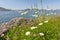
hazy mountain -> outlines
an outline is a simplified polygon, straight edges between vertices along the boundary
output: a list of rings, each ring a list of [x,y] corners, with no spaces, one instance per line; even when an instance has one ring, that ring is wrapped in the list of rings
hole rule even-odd
[[[45,9],[43,10],[45,14],[55,13],[60,14],[60,9],[52,10],[54,9],[49,10]],[[33,10],[29,9],[25,9],[22,11],[27,11],[34,12],[39,11],[41,13],[42,10],[40,9],[31,9]]]
[[[9,9],[5,9],[7,8],[0,7],[0,11],[12,11]]]

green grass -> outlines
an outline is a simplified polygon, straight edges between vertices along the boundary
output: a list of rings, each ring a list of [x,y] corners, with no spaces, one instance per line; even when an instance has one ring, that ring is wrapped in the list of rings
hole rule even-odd
[[[35,22],[30,22],[30,24],[28,25],[22,25],[24,26],[19,25],[19,26],[15,24],[14,23],[14,27],[8,30],[8,32],[6,32],[4,38],[7,40],[60,40],[60,17],[56,17],[54,18],[50,18],[48,21],[48,23],[44,23],[43,21],[39,21],[37,19],[33,21]],[[32,33],[28,36],[27,36],[24,34],[28,31],[29,31]],[[37,26],[37,28],[33,30],[32,30],[29,28],[33,26]],[[40,36],[39,33],[44,33],[44,36]],[[37,25],[42,22],[44,24],[42,25]],[[35,23],[37,24],[33,24],[34,23]],[[41,20],[40,18],[39,20]],[[34,35],[35,33],[35,37]],[[23,24],[24,24],[24,23],[23,22]]]

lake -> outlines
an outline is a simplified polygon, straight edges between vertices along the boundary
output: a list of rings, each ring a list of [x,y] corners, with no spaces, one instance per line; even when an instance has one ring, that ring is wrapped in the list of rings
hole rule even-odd
[[[41,11],[36,11],[38,12],[32,11],[29,10],[29,11],[24,12],[28,14],[21,15],[21,11],[0,11],[0,24],[6,22],[7,22],[14,18],[24,17],[25,18],[34,18],[35,15],[36,17],[35,13],[38,13],[40,16]],[[50,12],[50,13],[49,16],[50,15],[54,14]],[[49,12],[45,12],[45,14],[47,15],[49,14],[46,14],[47,13]],[[33,16],[32,17],[32,15],[33,15]]]
[[[8,22],[9,21],[14,18],[22,17],[27,18],[34,18],[32,16],[32,12],[27,13],[29,14],[21,15],[21,13],[17,11],[0,11],[0,23]]]

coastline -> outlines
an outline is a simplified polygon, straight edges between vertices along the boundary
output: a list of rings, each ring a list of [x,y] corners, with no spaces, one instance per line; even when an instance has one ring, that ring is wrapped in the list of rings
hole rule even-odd
[[[21,25],[20,21],[21,22],[23,20],[25,20],[27,24],[28,21],[32,21],[32,19],[30,18],[25,18],[21,17],[19,18],[14,18],[12,19],[8,22],[2,23],[0,26],[0,36],[3,32],[4,34],[8,29],[13,27],[14,24],[19,25]]]

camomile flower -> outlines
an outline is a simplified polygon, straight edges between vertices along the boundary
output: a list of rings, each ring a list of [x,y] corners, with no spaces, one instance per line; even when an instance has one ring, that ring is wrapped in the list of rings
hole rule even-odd
[[[37,13],[39,12],[34,12]]]
[[[31,15],[34,17],[38,17],[38,15],[34,14],[36,15]]]
[[[34,12],[36,13],[40,12],[38,11]]]
[[[28,32],[25,33],[25,35],[29,36],[30,34],[29,30]]]
[[[44,33],[39,33],[40,36],[44,36]]]
[[[44,21],[44,23],[47,23],[49,21]]]
[[[37,13],[39,12],[34,12]]]
[[[33,27],[35,26],[31,27],[31,30],[36,29],[38,27]]]
[[[25,12],[23,13],[26,14],[29,12],[27,11]]]
[[[21,15],[24,15],[24,12],[22,12]]]
[[[26,12],[22,12],[21,15],[27,14],[28,12],[27,10]]]
[[[39,25],[43,25],[43,23],[39,23]]]

